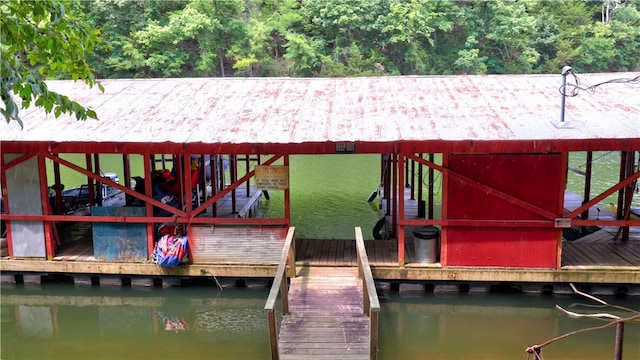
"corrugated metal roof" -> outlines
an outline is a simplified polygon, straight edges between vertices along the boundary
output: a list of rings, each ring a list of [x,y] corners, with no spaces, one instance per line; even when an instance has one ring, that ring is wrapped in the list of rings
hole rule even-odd
[[[582,139],[619,139],[640,138],[640,86],[626,83],[607,84],[597,88],[594,94],[582,92],[576,97],[566,98],[565,120],[574,126],[569,129],[555,127],[561,115],[559,89],[563,78],[559,75],[492,75],[488,76],[419,76],[340,78],[220,78],[138,79],[103,80],[105,93],[71,81],[48,81],[50,88],[96,110],[100,120],[75,121],[75,117],[46,115],[39,109],[22,110],[21,114],[24,124],[22,131],[16,122],[3,125],[0,142],[35,142],[195,143],[212,144],[298,144],[310,142],[380,142],[441,140],[446,141],[472,140],[476,141]],[[616,78],[629,78],[639,75],[630,73],[580,74],[581,81],[593,84]]]

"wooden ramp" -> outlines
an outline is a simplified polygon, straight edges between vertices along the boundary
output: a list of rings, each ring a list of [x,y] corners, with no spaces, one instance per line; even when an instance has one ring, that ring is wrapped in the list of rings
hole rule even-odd
[[[291,279],[289,291],[289,314],[283,316],[278,342],[281,359],[369,359],[369,318],[363,314],[362,295],[362,281],[358,276],[358,267],[307,267],[301,269],[297,277]]]

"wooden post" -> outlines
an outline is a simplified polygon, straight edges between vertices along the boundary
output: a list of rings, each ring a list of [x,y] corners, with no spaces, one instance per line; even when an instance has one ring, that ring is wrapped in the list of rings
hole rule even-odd
[[[429,167],[428,174],[428,219],[434,219],[434,208],[433,204],[434,200],[434,169],[431,167]],[[433,153],[429,153],[429,162],[434,163],[435,158]]]
[[[422,178],[423,180],[423,164],[419,162],[418,167],[418,180],[419,178],[418,185],[418,197],[419,203],[424,200],[423,191]],[[422,158],[422,153],[419,153],[417,157]]]
[[[229,164],[230,174],[230,183],[233,184],[237,181],[237,155],[229,155],[230,165]],[[231,192],[231,208],[232,206],[231,212],[236,215],[237,211],[236,206],[237,206],[236,199],[236,188],[233,188]]]
[[[398,219],[398,202],[404,200],[404,192],[400,196],[400,186],[398,172],[402,172],[402,169],[400,169],[398,153],[394,152],[392,155],[392,196],[389,198],[392,199],[391,222],[392,224],[390,232],[390,237],[397,237]]]
[[[291,216],[290,195],[290,189],[288,188],[284,190],[284,218],[287,219],[287,220],[290,225],[291,221]],[[289,166],[289,155],[284,155],[284,164],[285,166]]]
[[[191,159],[190,154],[184,154],[180,159],[181,164],[178,173],[179,177],[181,174],[184,196],[184,201],[185,211],[189,218],[193,209],[192,198],[193,190],[191,182],[192,182],[191,169]],[[185,227],[184,231],[188,230]]]
[[[42,214],[47,215],[51,215],[48,193],[45,158],[43,155],[39,154],[37,156],[40,185],[41,197],[42,205],[41,203]],[[47,260],[51,260],[54,256],[53,235],[52,227],[54,224],[49,221],[43,221],[44,237]]]
[[[408,181],[406,187],[410,187],[411,191],[410,192],[410,196],[411,200],[415,200],[415,161],[411,160],[411,169],[410,182]],[[410,180],[409,179],[409,175],[407,172],[407,180]],[[408,158],[407,161],[409,161]]]
[[[378,345],[379,340],[378,339],[378,329],[379,319],[378,321],[379,310],[371,311],[369,315],[370,319],[370,359],[375,360],[377,359],[379,346]]]
[[[215,154],[211,154],[210,156],[211,188],[212,192],[211,196],[213,197],[217,194],[220,189],[220,184],[224,178],[224,172],[222,167],[223,161],[222,156]],[[217,217],[217,204],[213,202],[212,207],[212,217]]]
[[[88,193],[89,201],[89,206],[93,206],[94,204],[95,193],[94,180],[90,177],[87,176]],[[85,153],[85,158],[86,170],[90,172],[93,172],[93,163],[91,158],[91,154],[87,153],[86,155]]]
[[[91,207],[95,205],[101,206],[103,205],[102,188],[102,183],[98,181],[95,181],[96,186],[90,186],[89,189],[90,198],[89,199]],[[96,175],[100,175],[101,173],[100,158],[99,154],[95,153],[94,156],[94,170]],[[97,199],[97,205],[94,200]],[[94,183],[93,179],[91,179],[91,182]]]
[[[620,322],[616,324],[616,334],[615,343],[614,356],[614,360],[622,360],[623,356],[623,349],[624,327],[624,322]]]
[[[357,259],[358,265],[358,273],[362,278],[363,304],[363,313],[369,317],[369,359],[377,359],[378,349],[378,314],[380,310],[380,306],[370,266],[363,239],[361,227],[356,227],[355,230]]]
[[[448,161],[449,153],[443,153],[442,156],[441,183],[442,181],[441,200],[441,220],[446,221],[448,217],[447,213],[448,201],[448,176],[445,170],[448,166]],[[441,227],[440,236],[440,262],[443,269],[446,269],[448,265],[448,231],[447,226],[444,222]],[[432,192],[430,187],[429,193],[430,199]],[[430,155],[430,161],[431,159],[431,153]],[[430,204],[431,207],[431,200]]]
[[[593,152],[588,150],[586,157],[585,179],[584,190],[583,205],[590,200],[591,185],[592,175],[592,168]],[[581,218],[584,220],[588,219],[589,215],[589,210],[585,209],[581,215]],[[581,231],[582,235],[587,235],[587,230],[586,226],[582,226]]]
[[[397,216],[398,220],[397,225],[398,253],[398,259],[399,267],[403,268],[405,264],[405,226],[399,224],[403,222],[405,217],[404,194],[404,188],[400,187],[404,184],[403,171],[399,171],[398,174],[399,178],[398,180],[397,195],[394,200],[394,204],[398,203],[397,204]],[[398,164],[404,164],[405,158],[402,154],[398,154]]]
[[[131,188],[131,176],[130,161],[129,154],[122,154],[123,168],[124,186],[127,188]],[[125,205],[126,207],[126,202]]]
[[[250,170],[250,156],[251,155],[247,154],[245,156],[245,176]],[[246,182],[246,197],[249,198],[251,197],[250,185],[251,181],[249,177]]]
[[[269,310],[267,315],[268,317],[269,337],[270,341],[271,359],[274,360],[279,360],[278,341],[276,318],[275,309]]]
[[[279,263],[274,280],[265,305],[265,310],[267,310],[271,356],[272,359],[279,359],[278,340],[278,331],[276,321],[275,304],[279,293],[281,297],[283,315],[287,315],[289,313],[288,294],[288,288],[286,271],[287,261],[290,249],[295,240],[294,238],[295,228],[291,226],[288,230]]]
[[[288,263],[289,261],[289,277],[295,277],[297,273],[296,266],[296,259],[295,254],[296,250],[295,245],[295,239],[292,239],[289,250]]]
[[[633,182],[626,186],[625,197],[624,220],[629,220],[634,188],[633,187]],[[625,177],[631,176],[634,171],[635,151],[627,151],[626,162],[626,171]],[[629,227],[627,226],[622,229],[622,240],[629,240]]]
[[[54,160],[53,165],[54,177],[55,205],[55,209],[54,213],[59,215],[64,213],[63,208],[63,190],[61,185],[60,164]],[[57,157],[59,154],[53,154]]]
[[[151,175],[152,166],[155,166],[155,155],[143,154],[143,159],[145,191],[145,196],[152,197],[153,192]],[[147,226],[147,231],[148,259],[151,260],[154,247],[155,243],[154,224],[148,221]],[[145,203],[146,216],[153,216],[153,207],[147,200]]]

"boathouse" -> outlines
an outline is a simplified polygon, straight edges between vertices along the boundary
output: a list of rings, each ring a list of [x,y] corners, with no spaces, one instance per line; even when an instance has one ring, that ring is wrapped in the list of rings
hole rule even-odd
[[[512,282],[640,285],[640,222],[629,215],[639,173],[637,162],[640,145],[640,90],[635,73],[580,74],[583,83],[607,83],[591,89],[564,88],[562,75],[417,76],[342,78],[214,78],[103,80],[104,93],[70,81],[49,81],[49,88],[95,110],[100,120],[76,121],[74,117],[48,115],[37,109],[22,110],[23,129],[16,121],[4,125],[0,135],[2,198],[8,253],[0,262],[2,274],[54,273],[125,276],[170,276],[273,277],[291,221],[288,182],[288,156],[302,154],[380,154],[379,208],[385,219],[387,239],[366,242],[374,279],[482,283]],[[589,170],[585,175],[585,193],[576,195],[565,190],[570,152],[621,152],[618,183],[602,193],[591,193]],[[190,239],[188,263],[169,270],[149,262],[157,236],[157,225],[168,222],[183,225]],[[354,239],[336,239],[330,246],[317,246],[307,239],[296,239],[298,265],[352,265],[355,260]],[[67,167],[87,178],[86,212],[68,211],[58,168]],[[284,215],[280,218],[257,218],[250,206],[268,195],[268,191],[284,191]],[[437,252],[433,262],[416,261],[414,239],[424,227],[436,228]],[[153,196],[153,178],[166,175],[176,181],[177,207]],[[433,214],[433,189],[423,190],[419,178],[437,173],[442,176],[442,214]],[[562,238],[567,229],[610,229],[598,235],[602,240],[582,244]],[[122,156],[123,172],[115,182],[100,165],[101,154]],[[65,246],[69,228],[82,229],[86,229],[83,246]],[[599,202],[611,194],[618,194],[618,213],[608,213]],[[98,188],[116,189],[124,200],[109,202]],[[130,162],[141,162],[143,176],[133,179]],[[81,163],[65,160],[70,153],[84,157]],[[635,82],[606,81],[636,78]],[[314,256],[324,250],[324,261]]]

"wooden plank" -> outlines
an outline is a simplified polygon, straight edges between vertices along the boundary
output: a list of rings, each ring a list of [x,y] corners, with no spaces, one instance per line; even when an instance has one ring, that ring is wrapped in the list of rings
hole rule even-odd
[[[609,266],[613,265],[628,266],[637,266],[640,262],[640,240],[635,238],[625,241],[613,240],[613,235],[607,231],[601,230],[589,236],[572,241],[563,241],[562,266]],[[273,261],[269,252],[265,250],[261,244],[271,247],[276,251],[281,248],[282,244],[246,237],[234,238],[230,237],[218,243],[210,249],[212,257],[217,256],[218,260],[210,260],[214,264],[246,265],[260,263],[267,265],[273,265]],[[61,230],[63,244],[57,251],[53,261],[79,261],[100,262],[93,255],[93,249],[90,224],[82,223],[75,224],[69,223]],[[382,254],[378,257],[380,250],[373,254],[368,254],[372,266],[397,266],[397,242],[392,240],[369,240],[365,242],[375,242],[376,249],[382,248]],[[321,253],[321,246],[315,252],[317,244],[322,245],[322,241],[315,239],[298,239],[296,255],[299,264],[311,265],[318,265],[322,264],[318,259]],[[343,248],[344,258],[340,262],[340,251],[336,251],[336,258],[331,264],[337,266],[355,266],[355,244],[353,240],[335,240],[338,245],[337,249]],[[408,236],[406,243],[405,259],[409,265],[414,259],[412,238]],[[589,247],[602,246],[595,256]],[[354,259],[348,262],[349,257]]]
[[[329,259],[328,264],[336,266],[337,262],[338,248],[338,244],[339,242],[342,246],[342,241],[333,239],[330,242]]]
[[[290,314],[283,316],[278,340],[280,359],[303,359],[307,358],[318,359],[367,359],[369,352],[369,318],[363,315],[361,286],[356,267],[314,267],[312,268],[301,268],[296,278],[292,278],[289,291],[289,304]],[[344,241],[321,241],[315,240],[321,245],[317,247],[323,263],[337,262],[338,254],[345,252]]]
[[[356,260],[355,249],[355,243],[352,241],[344,241],[343,244],[343,260],[344,260],[346,264],[350,266],[355,265]]]
[[[214,263],[231,264],[235,263],[246,264],[277,264],[279,259],[286,234],[283,227],[271,226],[193,226],[190,231],[190,240],[191,257],[194,264],[203,264]]]
[[[300,258],[305,260],[304,261],[308,262],[312,259],[314,259],[315,253],[315,248],[316,248],[318,244],[322,244],[317,240],[310,239],[306,240],[308,243],[307,249],[305,253]]]
[[[309,246],[310,242],[302,239],[296,239],[296,259],[299,261],[303,260],[302,259],[306,254],[306,252]]]
[[[330,254],[331,240],[327,239],[321,239],[322,243],[321,264],[324,265],[331,265],[329,262]]]

